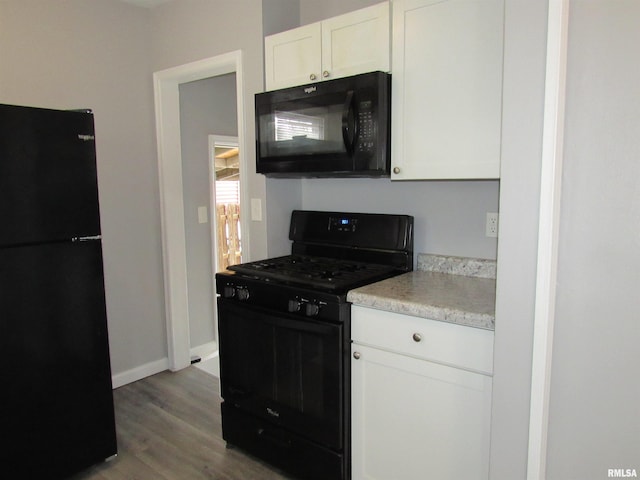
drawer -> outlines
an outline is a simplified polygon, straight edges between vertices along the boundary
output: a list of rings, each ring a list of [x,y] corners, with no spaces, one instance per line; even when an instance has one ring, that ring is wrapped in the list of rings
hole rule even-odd
[[[390,312],[356,306],[352,306],[351,338],[354,343],[366,345],[414,357],[491,375],[493,368],[493,343],[494,335],[492,331]]]

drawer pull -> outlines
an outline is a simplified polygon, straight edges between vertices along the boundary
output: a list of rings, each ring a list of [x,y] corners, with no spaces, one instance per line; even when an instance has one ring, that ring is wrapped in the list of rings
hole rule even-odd
[[[357,351],[353,353],[353,358],[357,360],[361,358],[361,354]]]
[[[422,339],[422,335],[419,333],[414,333],[412,339],[416,342],[420,342]]]

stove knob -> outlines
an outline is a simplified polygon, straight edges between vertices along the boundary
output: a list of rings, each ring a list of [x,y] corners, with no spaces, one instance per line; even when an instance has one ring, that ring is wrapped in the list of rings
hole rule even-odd
[[[245,301],[249,299],[250,293],[249,295],[249,290],[246,288],[238,288],[237,290],[237,294],[238,300],[243,301]]]
[[[223,290],[223,297],[226,298],[232,298],[234,297],[236,292],[234,287],[232,286],[225,286]]]
[[[308,316],[317,316],[318,314],[320,309],[318,304],[311,303],[307,303],[305,306],[305,315]]]
[[[294,312],[299,312],[301,308],[301,302],[298,300],[294,299],[290,299],[288,302],[288,311],[293,313]]]

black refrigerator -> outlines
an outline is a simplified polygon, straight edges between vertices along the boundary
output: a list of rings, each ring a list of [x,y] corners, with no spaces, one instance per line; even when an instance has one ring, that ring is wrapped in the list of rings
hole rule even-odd
[[[90,111],[64,111],[0,104],[0,430],[3,441],[0,447],[0,468],[3,478],[28,479],[62,479],[115,455],[117,450],[105,303],[93,116]]]

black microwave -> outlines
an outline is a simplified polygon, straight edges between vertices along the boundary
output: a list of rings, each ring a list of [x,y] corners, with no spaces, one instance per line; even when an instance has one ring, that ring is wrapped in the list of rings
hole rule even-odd
[[[354,76],[256,94],[255,99],[256,139],[256,171],[271,177],[382,177],[390,175],[390,113],[391,75],[383,72],[373,72]]]

